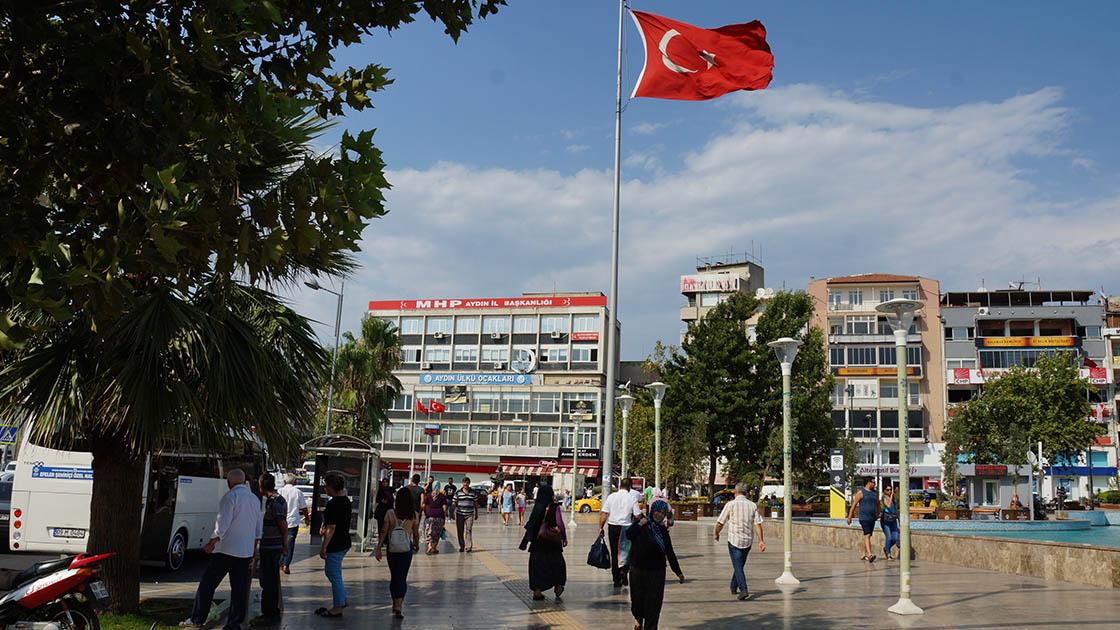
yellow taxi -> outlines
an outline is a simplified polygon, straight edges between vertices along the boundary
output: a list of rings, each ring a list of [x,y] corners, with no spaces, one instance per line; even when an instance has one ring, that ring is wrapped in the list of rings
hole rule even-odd
[[[597,494],[590,498],[581,499],[575,500],[575,510],[582,513],[596,512],[601,509],[601,494]]]

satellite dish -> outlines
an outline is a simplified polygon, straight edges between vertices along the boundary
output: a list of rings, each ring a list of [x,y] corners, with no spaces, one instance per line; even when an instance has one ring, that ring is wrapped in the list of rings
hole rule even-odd
[[[767,299],[772,298],[775,294],[775,292],[773,288],[766,288],[765,291],[765,295]]]
[[[756,289],[755,293],[755,297],[758,299],[765,299],[766,295],[766,289],[760,287],[760,288]]]

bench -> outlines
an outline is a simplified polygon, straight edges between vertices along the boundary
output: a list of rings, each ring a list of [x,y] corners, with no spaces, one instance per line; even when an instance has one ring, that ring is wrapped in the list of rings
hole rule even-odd
[[[908,509],[912,518],[925,519],[931,519],[935,517],[936,507],[928,506],[912,506]]]
[[[935,514],[935,518],[939,520],[958,520],[970,518],[971,512],[967,509],[954,507],[952,506],[939,506]]]
[[[972,517],[975,520],[980,520],[976,518],[978,517],[990,518],[999,520],[1001,509],[997,507],[975,507],[971,509]]]
[[[1000,520],[1011,521],[1029,520],[1030,515],[1029,510],[1022,508],[1011,508],[1009,509],[1004,509],[1000,510]]]

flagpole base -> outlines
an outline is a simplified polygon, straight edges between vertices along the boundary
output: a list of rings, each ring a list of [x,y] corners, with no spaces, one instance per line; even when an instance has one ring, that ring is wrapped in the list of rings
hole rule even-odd
[[[919,607],[914,604],[910,598],[900,598],[896,604],[887,609],[889,612],[900,615],[919,615],[924,614],[924,611]]]
[[[795,585],[800,584],[800,581],[793,575],[791,571],[784,571],[783,574],[774,580],[776,584],[781,585]]]

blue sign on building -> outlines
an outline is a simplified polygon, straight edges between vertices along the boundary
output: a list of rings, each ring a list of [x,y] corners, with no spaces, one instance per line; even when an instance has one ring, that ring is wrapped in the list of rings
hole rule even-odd
[[[37,464],[32,467],[31,477],[43,479],[66,480],[92,481],[93,477],[92,469],[83,467],[57,467],[45,466]]]
[[[18,426],[0,426],[0,445],[14,445],[17,441]]]
[[[419,381],[422,385],[492,385],[525,386],[531,384],[531,376],[527,374],[507,373],[425,373],[420,376]]]

